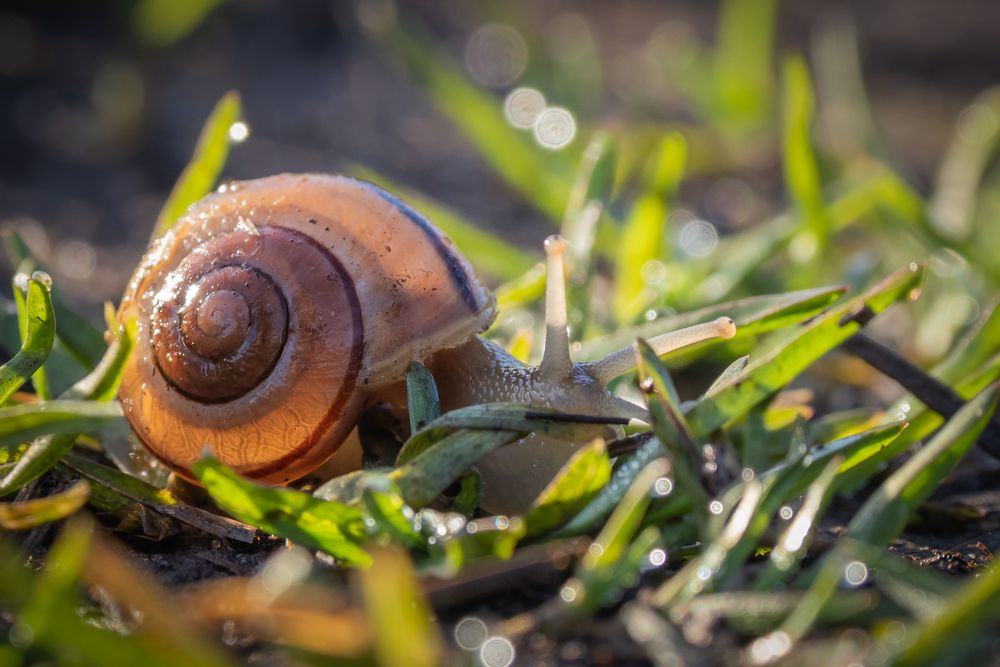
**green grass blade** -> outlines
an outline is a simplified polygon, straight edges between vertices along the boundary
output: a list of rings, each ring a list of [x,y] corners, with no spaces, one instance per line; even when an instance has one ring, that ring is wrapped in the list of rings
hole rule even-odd
[[[805,222],[805,228],[800,234],[807,233],[813,249],[809,259],[826,246],[831,227],[826,210],[817,160],[812,147],[811,128],[814,103],[814,96],[807,65],[801,57],[796,56],[788,59],[784,66],[784,95],[783,162],[785,181],[790,199]]]
[[[707,530],[709,523],[709,495],[702,482],[701,475],[703,456],[684,418],[672,379],[649,345],[640,338],[636,343],[636,351],[640,386],[645,393],[654,431],[659,441],[665,446],[673,475],[679,489],[689,499],[696,522],[700,529]]]
[[[643,295],[648,289],[642,272],[647,263],[662,258],[665,253],[665,228],[671,200],[675,197],[683,177],[687,155],[687,145],[681,133],[671,133],[663,137],[654,151],[646,175],[643,189],[630,208],[625,220],[617,253],[614,309],[616,320],[620,323],[630,322],[647,307],[654,295]]]
[[[48,281],[37,279],[33,277],[28,279],[27,294],[25,301],[25,325],[24,338],[20,351],[9,361],[0,368],[0,406],[4,406],[12,394],[18,389],[37,371],[41,368],[51,351],[55,335],[55,316],[51,301]]]
[[[153,46],[165,47],[176,43],[195,30],[211,13],[215,8],[222,4],[224,0],[189,0],[179,3],[168,0],[141,0],[135,4],[131,19],[132,29],[142,42]]]
[[[442,203],[414,190],[392,182],[380,174],[366,167],[354,166],[349,169],[350,173],[375,184],[395,194],[424,215],[451,239],[462,253],[468,258],[475,268],[501,280],[511,281],[531,270],[538,260],[534,257],[495,235],[462,218],[459,214]]]
[[[650,598],[651,605],[662,608],[668,608],[677,603],[686,601],[724,580],[731,560],[730,552],[745,552],[746,535],[750,530],[764,496],[764,488],[756,479],[745,483],[742,496],[730,515],[728,521],[715,540],[706,546],[698,557],[688,563],[676,574],[659,587]]]
[[[51,279],[47,274],[36,271],[30,279],[24,274],[15,275],[13,292],[18,318],[18,327],[22,349],[26,343],[29,333],[29,326],[28,297],[31,290],[31,281],[36,279],[51,284]],[[46,367],[44,361],[31,376],[32,383],[35,393],[40,400],[48,400],[52,398],[51,390],[46,371]],[[46,353],[47,358],[51,352],[51,345]],[[50,320],[47,324],[54,325],[54,321]]]
[[[464,473],[466,469],[487,453],[522,436],[521,432],[497,430],[472,430],[462,429],[443,438],[393,471],[390,476],[400,487],[404,499],[410,506],[421,507],[428,504]]]
[[[219,100],[206,121],[191,159],[174,186],[156,222],[151,239],[155,240],[167,232],[183,214],[191,204],[202,198],[214,188],[228,157],[231,142],[230,129],[241,117],[241,102],[238,92],[229,91]]]
[[[50,289],[50,296],[58,325],[56,329],[56,336],[70,356],[86,370],[92,369],[104,353],[106,346],[102,332],[87,319],[73,311],[61,298],[59,289]],[[37,271],[45,271],[45,267],[35,258],[26,244],[14,229],[7,227],[0,230],[0,236],[11,267],[15,272],[32,275]]]
[[[377,527],[394,542],[408,549],[414,549],[424,544],[424,539],[419,532],[416,520],[416,515],[410,507],[406,505],[397,486],[383,476],[376,482],[366,484],[361,494],[362,506],[367,514],[375,523]]]
[[[622,500],[640,472],[656,459],[666,458],[667,452],[659,440],[653,438],[641,446],[635,453],[616,464],[610,480],[600,491],[594,499],[565,525],[553,533],[552,537],[568,537],[585,533],[597,528]]]
[[[113,403],[97,403],[90,401],[64,400],[55,400],[38,403],[24,404],[0,408],[0,445],[16,444],[43,434],[73,434],[89,432],[114,424],[123,424],[122,412],[119,406]]]
[[[710,306],[686,313],[661,317],[651,322],[631,327],[623,327],[611,334],[584,341],[574,357],[579,360],[595,360],[633,343],[636,338],[648,339],[660,334],[708,321],[724,316],[732,317],[737,326],[736,338],[730,340],[741,340],[801,322],[815,315],[837,300],[846,288],[839,287],[825,287],[782,294],[751,297]],[[698,350],[704,350],[707,346],[694,345],[669,356],[694,356]]]
[[[903,528],[912,511],[929,496],[965,455],[989,420],[997,404],[998,385],[992,385],[958,411],[931,440],[891,475],[857,513],[849,525],[849,533],[853,539],[870,544],[885,544]]]
[[[486,403],[459,408],[446,413],[417,432],[403,445],[396,460],[397,466],[408,462],[424,451],[450,431],[456,429],[501,430],[524,433],[531,432],[549,434],[567,439],[571,439],[580,432],[579,422],[593,423],[624,424],[624,419],[613,417],[574,415],[547,408],[537,408],[517,403]]]
[[[382,548],[373,550],[372,566],[355,579],[371,627],[377,629],[374,636],[375,654],[379,665],[406,665],[416,667],[432,667],[443,664],[443,645],[430,609],[422,596],[409,559],[404,552]]]
[[[784,387],[815,361],[859,330],[860,326],[852,320],[842,321],[863,307],[877,314],[895,303],[912,297],[922,281],[926,267],[914,264],[889,277],[863,294],[827,311],[796,331],[794,336],[765,356],[752,363],[739,381],[715,395],[701,400],[686,414],[695,436],[704,437],[728,422],[745,414],[749,410]]]
[[[411,433],[416,433],[440,416],[440,402],[436,384],[430,371],[422,364],[418,362],[414,362],[409,365],[406,377],[408,408]]]
[[[637,559],[645,559],[651,549],[659,543],[659,532],[654,529],[649,530],[642,538],[633,543],[651,499],[650,492],[657,480],[667,474],[670,465],[663,459],[657,459],[646,465],[636,477],[620,502],[578,565],[574,578],[567,582],[561,595],[570,616],[591,612],[605,602],[616,592],[635,582],[635,574],[630,566],[622,569],[622,563],[634,563]]]
[[[840,456],[832,458],[822,472],[808,487],[805,498],[799,510],[781,535],[771,552],[767,565],[754,582],[754,589],[761,591],[773,590],[794,573],[807,550],[818,527],[818,521],[822,516],[833,494],[833,483],[843,460]]]
[[[523,518],[528,536],[540,535],[564,523],[586,505],[611,478],[611,465],[607,455],[604,441],[599,439],[577,450],[553,479],[533,502],[531,507]]]
[[[775,85],[773,70],[774,40],[778,0],[726,0],[720,8],[718,30],[718,47],[715,53],[714,76],[717,109],[714,114],[723,131],[753,129],[768,122]]]
[[[73,514],[85,505],[90,494],[90,488],[86,481],[79,481],[67,490],[44,498],[36,498],[20,502],[0,503],[0,527],[9,530],[23,530],[32,528],[65,518]]]
[[[1000,87],[993,87],[982,93],[964,113],[958,124],[958,131],[949,146],[937,176],[933,193],[928,204],[931,222],[937,231],[952,240],[968,240],[974,235],[975,210],[979,197],[981,182],[1000,145],[1000,132],[996,126],[996,119],[1000,111]],[[974,135],[976,140],[968,139]]]
[[[221,508],[233,517],[257,527],[271,534],[291,540],[307,548],[323,551],[348,565],[366,567],[371,564],[371,557],[360,545],[366,535],[364,514],[360,509],[330,501],[322,500],[294,489],[263,486],[245,479],[209,455],[196,462],[193,471],[207,491]]]
[[[782,631],[793,641],[797,641],[809,631],[835,591],[855,555],[852,543],[873,546],[884,546],[902,529],[913,510],[937,487],[973,444],[995,409],[998,395],[997,385],[992,385],[967,404],[940,430],[936,436],[886,480],[882,485],[865,503],[848,526],[848,534],[822,562],[817,576],[805,598],[782,626]]]
[[[993,564],[986,572],[970,580],[951,598],[940,605],[939,612],[931,619],[908,632],[907,645],[894,664],[903,667],[939,664],[938,659],[944,654],[959,652],[963,644],[985,626],[994,624],[1000,613],[1000,606],[996,603],[1000,592],[1000,566]]]
[[[184,523],[215,536],[251,544],[255,537],[255,531],[246,525],[182,502],[170,491],[156,487],[141,479],[122,472],[117,469],[96,463],[87,458],[69,453],[60,462],[60,467],[69,473],[85,478],[90,483],[92,504],[100,510],[110,512],[122,519],[139,504],[147,511],[165,518],[158,523],[166,523],[168,518]],[[103,506],[97,505],[94,500],[102,502]]]

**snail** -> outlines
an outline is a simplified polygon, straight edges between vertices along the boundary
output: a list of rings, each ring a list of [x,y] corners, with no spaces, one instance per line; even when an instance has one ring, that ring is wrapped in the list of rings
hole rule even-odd
[[[547,239],[546,334],[543,358],[538,367],[527,367],[494,343],[480,336],[496,318],[496,301],[446,235],[396,197],[367,182],[337,175],[286,174],[226,184],[191,207],[172,229],[150,247],[129,283],[118,317],[137,320],[136,348],[124,371],[119,396],[125,415],[144,446],[178,475],[193,481],[192,467],[206,448],[245,477],[284,485],[318,468],[339,449],[365,409],[384,397],[398,396],[410,362],[425,362],[437,381],[443,409],[486,402],[513,401],[577,413],[647,419],[645,410],[607,391],[605,384],[635,367],[630,347],[590,363],[573,363],[569,354],[563,261],[564,243],[558,236]],[[521,508],[504,500],[503,486],[513,481],[525,496],[548,483],[573,446],[527,440],[489,454],[479,463],[484,479],[484,508],[493,503],[495,511]],[[649,341],[658,355],[707,338],[732,336],[736,330],[731,319],[721,319],[654,337]]]

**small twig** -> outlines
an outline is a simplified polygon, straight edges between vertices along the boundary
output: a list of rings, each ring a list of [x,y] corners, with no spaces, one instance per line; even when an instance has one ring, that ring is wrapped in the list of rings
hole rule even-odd
[[[842,347],[849,352],[863,360],[869,365],[897,382],[933,410],[941,415],[950,417],[964,405],[964,401],[947,385],[923,371],[890,348],[860,332],[846,341]]]
[[[612,458],[623,455],[633,453],[654,437],[652,431],[646,431],[615,440],[608,444],[607,450],[608,456]]]
[[[864,361],[869,365],[895,381],[931,409],[946,419],[952,417],[966,403],[954,390],[905,359],[894,350],[874,340],[862,333],[857,333],[841,345],[843,349]],[[995,414],[981,433],[978,442],[987,452],[1000,459],[1000,424]],[[867,322],[864,311],[850,318],[862,324]]]

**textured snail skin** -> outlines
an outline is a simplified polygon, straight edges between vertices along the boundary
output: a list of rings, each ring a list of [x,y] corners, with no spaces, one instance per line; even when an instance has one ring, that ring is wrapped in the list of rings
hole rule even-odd
[[[316,468],[336,450],[355,424],[358,414],[379,390],[402,379],[409,362],[462,343],[488,327],[494,316],[494,302],[447,238],[398,200],[368,183],[340,176],[288,174],[230,184],[194,205],[168,234],[156,242],[142,261],[123,300],[120,317],[138,320],[137,348],[125,370],[119,397],[133,429],[148,449],[178,473],[191,479],[191,467],[206,449],[246,476],[284,484]]]

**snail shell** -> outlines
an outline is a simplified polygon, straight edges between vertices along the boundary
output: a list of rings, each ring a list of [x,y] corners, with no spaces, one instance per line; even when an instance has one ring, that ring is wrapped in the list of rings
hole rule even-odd
[[[169,233],[155,243],[141,263],[121,304],[120,319],[137,318],[137,347],[126,367],[119,395],[126,417],[147,448],[178,473],[191,479],[191,467],[206,448],[243,475],[274,483],[286,483],[313,470],[333,454],[354,426],[360,412],[378,390],[401,380],[409,363],[458,345],[484,330],[495,317],[495,302],[448,239],[404,203],[369,183],[341,176],[286,174],[230,184],[195,204]]]

